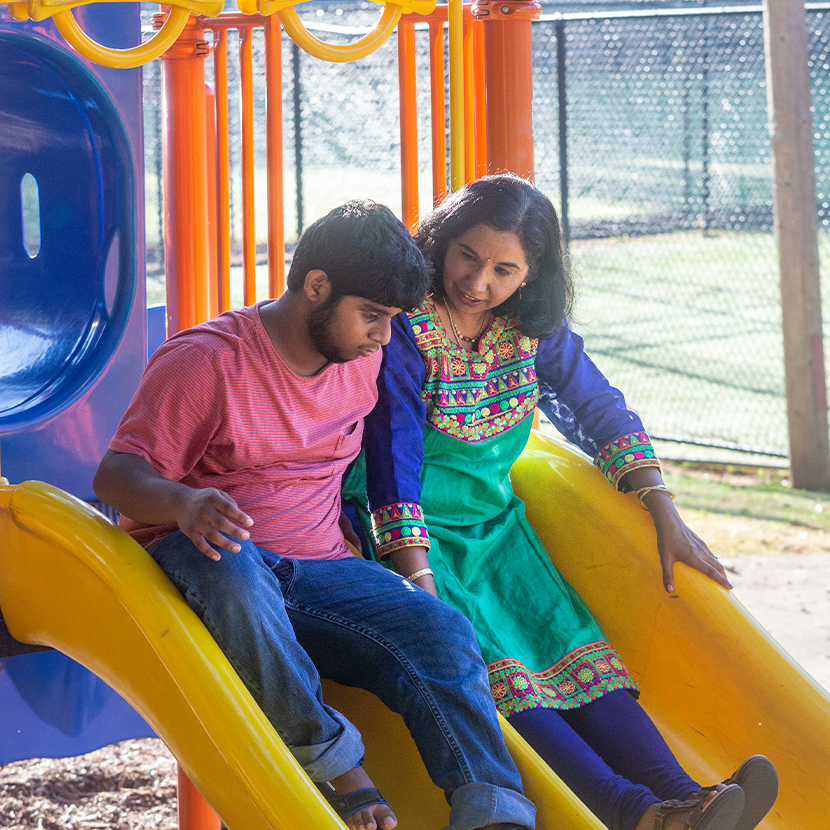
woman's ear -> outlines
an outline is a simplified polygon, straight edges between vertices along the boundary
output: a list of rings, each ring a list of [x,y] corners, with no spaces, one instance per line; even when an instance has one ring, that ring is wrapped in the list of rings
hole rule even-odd
[[[322,270],[316,269],[307,273],[304,282],[304,291],[305,295],[309,301],[316,305],[326,301],[331,294],[332,286],[327,274]]]

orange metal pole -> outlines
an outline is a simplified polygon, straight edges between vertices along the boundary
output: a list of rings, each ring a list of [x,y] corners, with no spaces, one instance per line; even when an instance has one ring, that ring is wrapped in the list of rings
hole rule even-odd
[[[402,215],[404,224],[414,232],[417,227],[419,211],[417,131],[416,71],[415,52],[415,26],[402,18],[397,25],[400,97],[401,176],[402,180]]]
[[[207,284],[209,312],[211,319],[219,314],[217,210],[217,178],[211,174],[217,167],[216,125],[215,116],[216,103],[213,89],[206,85],[205,94],[206,134],[205,132],[208,211],[209,266]]]
[[[209,319],[207,280],[209,270],[210,248],[208,234],[207,154],[205,139],[205,80],[204,61],[210,46],[203,39],[203,30],[192,17],[176,44],[164,55],[162,63],[163,113],[163,153],[166,285],[167,299],[167,336]],[[154,22],[158,25],[163,16],[158,14]]]
[[[431,89],[432,174],[433,182],[433,205],[437,206],[444,200],[447,194],[446,118],[445,70],[444,59],[444,32],[443,21],[429,20],[429,46]]]
[[[231,306],[230,291],[230,203],[229,180],[229,126],[227,64],[227,31],[223,29],[214,31],[214,71],[216,106],[216,180],[217,200],[216,221],[218,288],[218,307],[220,312],[229,310]]]
[[[487,146],[486,113],[485,63],[484,54],[484,34],[482,21],[474,20],[472,25],[473,37],[473,84],[475,123],[475,178],[479,178],[487,174]]]
[[[241,103],[241,158],[243,237],[243,262],[244,306],[253,305],[256,301],[256,257],[255,222],[254,159],[252,33],[250,27],[239,30],[240,44],[239,48]]]
[[[220,830],[221,823],[219,818],[180,767],[178,767],[177,790],[178,821],[180,830]]]
[[[281,38],[282,30],[275,14],[266,18],[265,27],[266,114],[266,152],[267,176],[269,298],[278,297],[285,291],[284,192],[283,169],[282,88]]]
[[[464,83],[463,87],[464,99],[464,177],[465,183],[472,181],[475,176],[475,150],[476,146],[475,123],[474,74],[473,23],[472,19],[465,17],[463,27],[463,61]]]
[[[531,21],[541,14],[541,5],[534,0],[477,0],[472,9],[473,16],[484,22],[484,41],[487,111],[487,141],[488,171],[493,172],[509,171],[530,178],[534,176],[534,153],[532,123],[532,103],[533,89]]]

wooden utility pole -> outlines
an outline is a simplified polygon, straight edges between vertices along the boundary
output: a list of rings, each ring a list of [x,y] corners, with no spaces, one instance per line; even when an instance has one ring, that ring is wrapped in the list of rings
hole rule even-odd
[[[817,213],[806,22],[803,0],[764,0],[764,31],[768,104],[773,159],[775,231],[778,243],[782,304],[786,394],[793,486],[806,489],[830,491],[830,452],[823,348],[817,236]]]

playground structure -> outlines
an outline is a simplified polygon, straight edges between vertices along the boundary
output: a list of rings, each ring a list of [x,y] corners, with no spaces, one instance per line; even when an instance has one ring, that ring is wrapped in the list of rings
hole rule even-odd
[[[641,683],[646,706],[689,770],[705,780],[718,780],[752,752],[768,753],[782,772],[782,796],[762,828],[819,827],[830,803],[818,777],[830,758],[830,699],[764,634],[734,599],[693,573],[677,577],[681,600],[663,596],[650,532],[632,500],[612,492],[578,453],[535,437],[515,472],[517,492],[528,501],[529,515],[551,550],[569,551],[557,565],[585,598]],[[80,39],[69,5],[8,3],[11,14],[30,23],[0,22],[7,83],[0,88],[3,110],[30,124],[32,118],[16,98],[28,84],[18,66],[43,65],[44,77],[58,78],[88,115],[87,146],[94,146],[95,211],[76,209],[93,227],[86,249],[66,256],[66,227],[48,221],[51,196],[66,167],[33,169],[40,189],[40,242],[23,251],[19,234],[21,206],[6,195],[0,221],[1,248],[14,252],[11,317],[25,309],[30,330],[53,332],[38,361],[15,339],[12,355],[23,392],[2,413],[4,470],[12,479],[41,478],[89,500],[91,475],[134,388],[145,357],[139,176],[132,155],[140,114],[133,65],[153,57],[147,48],[128,56],[120,68],[100,69],[69,55],[45,20],[55,8],[56,24],[89,60],[122,61]],[[223,657],[146,555],[121,532],[61,492],[36,484],[0,488],[0,525],[9,544],[0,573],[0,607],[17,639],[58,647],[105,678],[144,715],[232,830],[239,828],[340,825],[255,709]],[[228,31],[238,30],[243,91],[253,77],[250,30],[265,27],[268,98],[269,295],[283,291],[282,170],[280,28],[269,0],[259,6],[216,17],[192,17],[178,10],[157,19],[166,103],[165,191],[168,334],[194,324],[229,306],[227,234],[227,81]],[[397,30],[401,95],[402,217],[412,227],[419,217],[413,33],[416,21],[430,27],[434,198],[493,168],[533,175],[529,26],[538,9],[533,2],[506,0],[502,4],[384,10],[377,32]],[[350,690],[329,688],[329,699],[357,723],[368,739],[369,769],[408,827],[433,827],[446,820],[446,808],[394,717]],[[539,828],[600,826],[507,726],[507,738],[540,813]],[[257,300],[254,273],[252,118],[243,103],[244,302]],[[182,779],[182,827],[217,827],[219,822]],[[21,181],[38,150],[19,146],[0,163],[1,184]],[[449,178],[444,118],[444,23],[449,29]],[[60,299],[57,316],[75,321],[73,330],[47,319],[44,292]],[[87,6],[76,11],[86,28],[108,30]],[[213,91],[205,90],[205,57],[214,49]],[[137,32],[137,13],[124,5],[125,31]],[[112,115],[109,100],[121,101],[121,113],[95,124],[96,112]],[[278,11],[282,26],[291,34],[293,8]],[[80,261],[78,274],[65,275],[66,260]],[[44,105],[40,125],[45,129],[55,113]],[[573,540],[568,529],[578,526],[591,532]],[[31,364],[44,369],[34,380],[24,371]],[[307,38],[301,45],[311,53],[322,47]],[[187,7],[210,15],[216,8]],[[55,446],[67,454],[54,462]]]

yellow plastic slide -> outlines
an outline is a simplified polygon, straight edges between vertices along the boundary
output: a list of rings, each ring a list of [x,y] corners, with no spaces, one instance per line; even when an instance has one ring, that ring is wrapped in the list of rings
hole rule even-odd
[[[676,599],[664,595],[650,522],[632,497],[615,494],[586,459],[565,445],[534,435],[514,471],[514,485],[528,506],[528,514],[565,575],[584,596],[642,686],[642,701],[689,771],[707,784],[728,776],[745,756],[761,751],[773,759],[782,778],[779,800],[762,828],[817,830],[830,826],[830,797],[824,782],[830,765],[830,697],[779,648],[734,598],[694,572],[678,568]],[[151,558],[119,529],[78,500],[44,483],[29,482],[0,490],[0,607],[15,638],[56,647],[99,675],[130,702],[160,735],[196,786],[232,830],[343,827],[301,771],[208,634]],[[365,692],[326,684],[326,701],[342,711],[364,732],[367,770],[398,813],[402,830],[436,830],[447,823],[448,809],[442,794],[429,781],[402,720]],[[505,723],[506,740],[521,770],[528,796],[538,805],[540,830],[601,830],[601,826]]]

